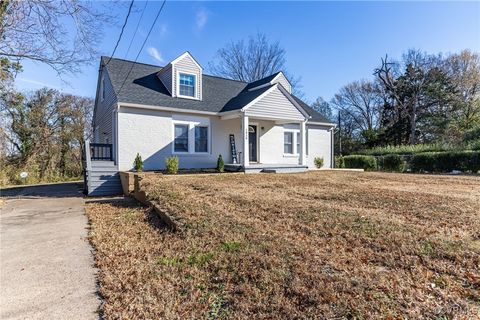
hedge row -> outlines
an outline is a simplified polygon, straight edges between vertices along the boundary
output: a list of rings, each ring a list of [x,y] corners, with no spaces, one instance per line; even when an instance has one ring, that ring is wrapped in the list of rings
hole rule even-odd
[[[430,152],[417,154],[412,157],[409,163],[410,170],[414,172],[450,172],[454,170],[458,170],[464,172],[471,171],[469,172],[477,173],[480,169],[480,152],[476,151],[462,151],[460,152]]]
[[[408,157],[393,154],[377,157],[369,155],[352,155],[336,158],[337,167],[344,168],[359,168],[368,171],[378,170],[383,171],[392,171],[401,172],[405,171],[420,172],[451,172],[454,170],[477,173],[480,169],[480,152],[476,151],[450,151],[448,152],[426,152],[418,153]]]
[[[350,156],[345,156],[340,159],[341,164],[340,164],[342,168],[352,168],[363,169],[367,171],[372,170],[376,170],[377,166],[377,163],[375,157],[371,156],[363,155],[348,155]]]
[[[427,144],[405,145],[378,147],[362,150],[355,154],[361,155],[384,156],[389,154],[408,155],[412,155],[420,153],[429,152],[453,152],[472,151],[476,151],[480,150],[480,138],[473,134],[472,134],[462,142],[457,144]]]

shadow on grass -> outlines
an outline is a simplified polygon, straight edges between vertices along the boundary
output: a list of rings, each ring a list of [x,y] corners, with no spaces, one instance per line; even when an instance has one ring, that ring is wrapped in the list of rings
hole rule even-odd
[[[86,204],[107,204],[115,207],[124,209],[125,208],[140,209],[144,211],[146,221],[152,226],[157,229],[161,232],[171,232],[171,229],[160,219],[155,211],[150,207],[144,205],[135,199],[131,197],[116,197],[112,198],[102,198],[98,199],[92,198],[86,200]]]

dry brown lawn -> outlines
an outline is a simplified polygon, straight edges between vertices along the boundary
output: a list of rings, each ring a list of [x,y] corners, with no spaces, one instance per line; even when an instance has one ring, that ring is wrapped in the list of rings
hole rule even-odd
[[[146,183],[152,197],[158,199],[163,207],[184,226],[181,232],[172,233],[161,227],[147,208],[128,203],[90,204],[87,209],[91,224],[91,240],[96,249],[96,262],[100,270],[100,291],[104,298],[103,313],[107,319],[159,318],[174,319],[206,318],[259,319],[480,319],[480,177],[474,177],[319,171],[302,174],[170,176],[151,178]]]

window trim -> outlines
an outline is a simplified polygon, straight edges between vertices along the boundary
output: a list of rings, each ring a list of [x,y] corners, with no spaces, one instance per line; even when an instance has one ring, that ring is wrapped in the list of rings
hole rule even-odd
[[[300,156],[299,151],[297,147],[298,143],[297,138],[297,134],[300,134],[300,129],[298,129],[284,128],[284,133],[287,132],[292,132],[292,145],[293,153],[287,153],[283,152],[284,157],[298,157]],[[308,150],[309,152],[308,143],[308,130],[306,127],[305,137],[306,155],[308,158]],[[283,146],[285,145],[285,141],[284,139]]]
[[[177,70],[177,92],[176,96],[182,98],[188,99],[199,100],[197,90],[197,83],[198,79],[197,74],[185,72],[180,72],[182,71]],[[194,77],[194,96],[187,96],[180,94],[180,75],[182,74],[192,76]]]
[[[190,127],[188,123],[173,123],[173,130],[172,149],[172,153],[177,154],[187,154],[189,153],[190,145]],[[178,126],[186,126],[187,128],[187,151],[176,151],[175,148],[175,127]]]
[[[193,141],[193,153],[196,154],[209,154],[210,152],[210,126],[206,124],[198,123],[199,124],[194,124],[192,129],[193,131],[194,140]],[[203,127],[207,128],[207,151],[196,151],[196,130],[194,130],[198,127]]]
[[[211,141],[212,136],[211,131],[212,133],[210,121],[196,121],[176,120],[172,120],[172,147],[171,149],[172,155],[210,155],[212,147],[212,139]],[[188,152],[183,152],[175,151],[175,125],[188,125]],[[207,152],[195,152],[195,126],[207,127]]]
[[[296,141],[295,136],[295,131],[293,130],[285,129],[283,132],[283,152],[284,156],[294,156],[295,154],[296,149],[295,142]],[[292,153],[286,153],[285,150],[285,145],[286,143],[285,138],[285,134],[291,134],[292,139],[291,141]]]

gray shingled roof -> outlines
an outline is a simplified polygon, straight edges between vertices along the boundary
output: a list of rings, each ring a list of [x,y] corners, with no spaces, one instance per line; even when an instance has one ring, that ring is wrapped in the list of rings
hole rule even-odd
[[[246,90],[257,87],[262,85],[267,84],[273,80],[280,72],[277,72],[271,75],[253,82],[249,83],[245,89]]]
[[[203,84],[202,101],[172,97],[161,81],[157,78],[157,73],[163,68],[158,66],[113,58],[106,67],[111,82],[119,102],[159,106],[182,109],[215,112],[222,112],[236,110],[241,108],[270,88],[271,86],[252,91],[247,91],[254,83],[267,83],[277,75],[275,74],[265,78],[249,84],[244,82],[222,78],[204,74],[202,78]],[[310,121],[323,122],[330,122],[302,101],[296,97],[292,95],[311,117]],[[101,64],[104,65],[107,61],[109,57],[102,57]],[[127,79],[125,79],[131,68],[131,71]],[[252,87],[259,86],[257,84]]]

